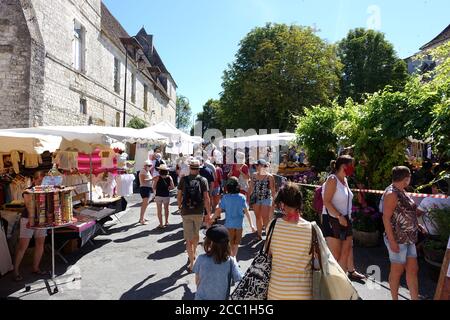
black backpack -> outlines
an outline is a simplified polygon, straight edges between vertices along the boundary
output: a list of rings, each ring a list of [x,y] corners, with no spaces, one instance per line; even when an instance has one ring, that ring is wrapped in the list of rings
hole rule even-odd
[[[185,209],[194,209],[198,208],[203,205],[203,192],[201,186],[201,176],[198,176],[192,179],[189,176],[182,178],[185,179],[184,184],[183,205]]]

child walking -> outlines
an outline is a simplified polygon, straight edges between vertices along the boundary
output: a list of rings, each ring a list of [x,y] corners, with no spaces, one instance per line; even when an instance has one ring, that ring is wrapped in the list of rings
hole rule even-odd
[[[230,236],[231,252],[231,257],[236,257],[243,234],[243,225],[244,213],[247,218],[254,234],[255,228],[252,222],[248,209],[249,208],[245,196],[240,193],[239,180],[232,176],[227,182],[226,189],[227,194],[224,195],[219,205],[212,220],[214,221],[224,211],[226,215],[225,222],[225,226],[228,230]]]
[[[194,264],[193,271],[196,275],[196,279],[197,291],[195,296],[195,300],[228,300],[231,286],[231,281],[236,282],[242,280],[242,274],[236,261],[230,254],[229,232],[224,226],[219,225],[215,225],[207,230],[204,245],[205,254],[199,256]]]

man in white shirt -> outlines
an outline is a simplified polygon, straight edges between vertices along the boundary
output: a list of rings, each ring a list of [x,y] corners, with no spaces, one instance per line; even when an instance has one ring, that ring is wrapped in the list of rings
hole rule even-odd
[[[429,212],[435,208],[439,209],[450,208],[450,198],[443,199],[435,198],[425,198],[420,204],[417,209],[419,214],[420,214],[419,221],[420,224],[424,225],[429,235],[434,236],[438,236],[439,234],[435,224],[430,217]],[[432,191],[433,195],[445,195],[446,187],[443,183],[436,183],[432,185]]]

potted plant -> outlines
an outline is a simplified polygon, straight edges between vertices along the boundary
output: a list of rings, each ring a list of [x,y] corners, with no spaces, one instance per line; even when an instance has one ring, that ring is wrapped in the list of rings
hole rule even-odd
[[[431,236],[424,242],[423,249],[426,262],[435,267],[440,268],[442,264],[445,254],[447,243],[450,236],[450,207],[445,208],[441,209],[436,208],[429,211],[429,218],[431,222],[435,225],[439,235],[437,236]]]
[[[379,245],[380,236],[379,225],[380,220],[381,216],[378,211],[373,208],[369,206],[365,207],[359,206],[354,206],[352,210],[353,226],[353,236],[355,243],[363,247],[374,247]]]

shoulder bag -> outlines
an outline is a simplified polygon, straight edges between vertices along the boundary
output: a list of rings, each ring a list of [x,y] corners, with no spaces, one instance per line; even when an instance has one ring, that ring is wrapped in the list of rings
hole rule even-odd
[[[231,300],[267,300],[268,291],[272,267],[272,259],[269,253],[272,236],[277,219],[275,219],[270,225],[265,245],[261,249],[242,279],[237,286],[231,296]]]
[[[328,247],[321,231],[317,224],[313,221],[312,226],[312,238],[311,251],[312,257],[311,266],[312,264],[313,281],[312,285],[313,289],[313,300],[356,300],[360,299],[356,290],[346,274],[335,259]]]

